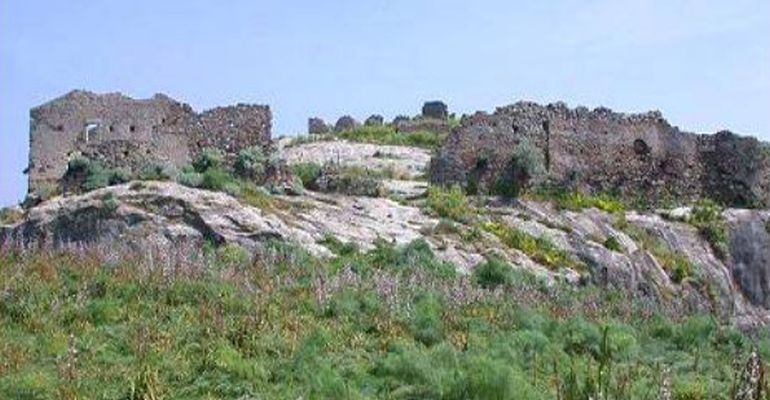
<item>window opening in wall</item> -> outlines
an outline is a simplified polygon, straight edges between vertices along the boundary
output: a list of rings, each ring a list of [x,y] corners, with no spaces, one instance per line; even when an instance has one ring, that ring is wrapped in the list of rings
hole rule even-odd
[[[129,126],[129,131],[132,133],[136,131],[136,126],[132,125]]]
[[[646,142],[644,140],[640,139],[636,139],[633,143],[633,148],[635,153],[640,156],[644,156],[649,154],[650,153],[650,149]]]
[[[99,122],[89,122],[85,124],[84,134],[84,138],[87,143],[90,140],[95,139],[97,135],[97,131],[99,126]]]
[[[114,127],[115,126],[111,125],[109,127],[109,132],[114,132]]]

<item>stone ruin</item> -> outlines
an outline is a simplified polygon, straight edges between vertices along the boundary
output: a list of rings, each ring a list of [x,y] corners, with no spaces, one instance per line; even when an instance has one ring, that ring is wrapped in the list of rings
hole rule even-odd
[[[69,159],[78,155],[100,161],[108,168],[120,167],[134,173],[149,165],[167,165],[179,168],[189,163],[203,148],[212,147],[222,150],[230,163],[241,149],[256,145],[267,147],[271,140],[271,112],[268,106],[239,104],[234,106],[218,107],[198,114],[187,104],[181,103],[159,93],[149,99],[136,100],[118,93],[98,94],[85,91],[73,91],[65,95],[32,109],[30,113],[30,147],[28,173],[30,194],[42,193],[58,186],[66,172]]]
[[[770,207],[770,146],[752,137],[742,137],[725,130],[711,135],[685,132],[673,127],[656,111],[643,114],[620,114],[605,108],[598,108],[591,111],[584,107],[572,109],[561,103],[544,106],[528,102],[519,103],[499,108],[492,115],[480,112],[463,118],[459,127],[455,128],[431,163],[430,177],[433,183],[447,185],[458,184],[465,188],[490,193],[512,167],[514,150],[525,138],[542,155],[546,172],[544,180],[565,187],[595,193],[610,192],[630,200],[645,200],[652,204],[669,200],[680,204],[706,197],[735,207]]]
[[[422,131],[430,131],[443,134],[449,134],[452,127],[449,114],[447,105],[440,101],[429,101],[424,103],[421,114],[414,117],[410,117],[402,115],[395,117],[392,121],[387,123],[381,115],[377,114],[370,115],[363,123],[364,126],[381,126],[386,125],[391,127],[398,132],[407,133]],[[352,117],[348,115],[344,115],[338,119],[333,126],[328,124],[322,119],[318,117],[312,117],[308,119],[308,134],[314,135],[316,134],[339,133],[343,131],[357,128],[362,125]]]

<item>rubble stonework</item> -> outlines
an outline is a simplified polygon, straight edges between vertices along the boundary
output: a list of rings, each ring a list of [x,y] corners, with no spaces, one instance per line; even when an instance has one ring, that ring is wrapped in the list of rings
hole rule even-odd
[[[710,136],[684,132],[670,125],[658,111],[641,114],[621,114],[602,107],[591,111],[584,107],[572,109],[561,103],[544,106],[528,102],[519,103],[499,108],[492,115],[481,112],[463,118],[460,126],[454,130],[432,161],[430,174],[432,183],[449,185],[455,184],[485,192],[492,192],[511,166],[514,149],[525,138],[538,150],[542,152],[548,181],[575,189],[593,192],[611,192],[632,200],[688,202],[705,196],[732,206],[770,206],[770,150],[767,144],[750,137],[743,137],[724,131]]]
[[[30,148],[28,174],[30,194],[46,187],[55,187],[66,172],[68,160],[76,154],[98,160],[108,167],[122,167],[134,173],[151,164],[169,165],[179,167],[189,163],[203,147],[214,147],[221,149],[231,161],[240,150],[253,145],[267,146],[271,139],[271,112],[268,106],[239,104],[235,106],[215,108],[198,114],[189,105],[178,102],[165,95],[157,94],[149,99],[136,100],[118,93],[98,94],[85,91],[73,91],[65,95],[32,109],[30,113]]]
[[[334,128],[334,132],[338,133],[343,131],[350,130],[354,129],[359,126],[358,122],[351,116],[346,115],[339,118],[335,124]]]
[[[376,114],[372,114],[374,115],[371,115],[365,120],[364,125],[367,126],[382,126],[384,122],[384,119],[382,115]]]
[[[441,101],[429,101],[425,102],[422,108],[422,116],[426,118],[444,119],[448,119],[448,108],[446,104]]]
[[[308,119],[308,134],[324,134],[328,133],[332,130],[327,123],[323,119],[316,117],[312,117]]]

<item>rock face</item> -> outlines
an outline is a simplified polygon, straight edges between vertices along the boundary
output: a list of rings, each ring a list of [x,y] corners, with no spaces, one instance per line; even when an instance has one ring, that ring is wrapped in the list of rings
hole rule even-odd
[[[180,167],[188,163],[205,147],[214,147],[223,151],[229,161],[233,161],[239,150],[256,145],[267,146],[271,139],[271,112],[268,106],[239,104],[234,106],[216,108],[197,114],[189,105],[178,102],[162,94],[143,100],[136,100],[117,93],[99,94],[83,91],[73,91],[65,95],[32,109],[30,115],[29,193],[45,192],[56,186],[66,171],[69,158],[77,154],[99,161],[106,167],[120,167],[136,173],[150,164],[168,165]]]
[[[721,132],[714,135],[699,135],[682,131],[668,124],[658,112],[626,115],[601,108],[590,111],[584,108],[571,109],[560,103],[543,106],[533,103],[521,102],[510,106],[499,108],[492,114],[479,113],[463,119],[461,126],[453,132],[432,162],[431,182],[442,184],[457,184],[475,187],[484,192],[492,191],[508,170],[512,168],[514,149],[525,139],[541,153],[545,161],[546,179],[559,185],[595,192],[615,192],[631,200],[648,199],[675,199],[686,203],[705,196],[735,207],[770,207],[770,151],[767,144],[750,137],[741,137],[728,132]]]
[[[416,205],[404,204],[385,198],[321,194],[309,191],[300,196],[273,196],[269,204],[261,209],[244,204],[224,193],[188,188],[169,182],[134,182],[74,196],[54,198],[28,210],[23,220],[0,227],[0,243],[50,244],[54,246],[71,243],[99,243],[127,245],[140,251],[147,246],[172,248],[181,243],[199,244],[205,240],[220,244],[237,243],[249,249],[257,249],[267,240],[292,241],[319,257],[329,257],[333,254],[319,242],[329,235],[346,242],[354,242],[364,249],[370,249],[377,238],[401,244],[420,238],[425,239],[440,258],[453,263],[463,272],[468,272],[489,254],[498,254],[517,268],[529,271],[548,281],[565,280],[578,284],[583,280],[590,280],[599,287],[618,289],[632,298],[664,305],[677,313],[710,312],[724,320],[731,320],[743,327],[770,324],[770,287],[768,283],[770,236],[767,232],[770,211],[728,210],[725,214],[731,239],[730,252],[725,262],[718,258],[693,226],[651,214],[626,213],[623,219],[628,226],[644,231],[660,242],[656,245],[685,258],[694,268],[692,277],[675,282],[661,259],[616,224],[619,216],[592,209],[578,211],[560,211],[547,204],[528,201],[508,203],[491,198],[483,205],[489,215],[494,215],[504,224],[534,237],[546,238],[583,269],[551,269],[519,250],[507,246],[491,233],[481,230],[472,241],[464,236],[478,227],[456,223],[454,229],[440,228],[445,224]],[[609,249],[604,245],[611,236],[618,242],[617,248]]]
[[[770,309],[770,211],[746,210],[731,210],[725,214],[730,227],[730,253],[732,257],[732,275],[746,297],[755,305]]]
[[[290,165],[305,162],[314,162],[320,164],[331,163],[379,170],[390,169],[408,179],[413,179],[428,172],[426,167],[430,160],[430,152],[424,149],[404,146],[393,146],[351,142],[340,140],[333,141],[321,141],[294,146],[283,147],[280,151],[282,156]]]

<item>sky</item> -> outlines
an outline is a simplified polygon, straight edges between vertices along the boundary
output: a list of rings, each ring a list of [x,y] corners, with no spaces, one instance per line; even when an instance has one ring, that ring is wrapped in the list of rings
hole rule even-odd
[[[274,118],[273,135],[305,133],[308,116],[320,116],[331,122],[348,113],[361,120],[376,112],[390,118],[398,114],[417,115],[424,100],[442,99],[457,114],[486,110],[525,99],[544,103],[562,101],[571,106],[604,106],[627,113],[659,109],[671,123],[687,130],[706,133],[726,129],[770,140],[770,1],[591,0],[525,1],[314,0],[204,1],[139,0],[107,1],[0,0],[0,206],[18,203],[25,195],[29,132],[29,109],[74,89],[123,93],[139,99],[161,92],[200,110],[239,102],[270,104]]]

